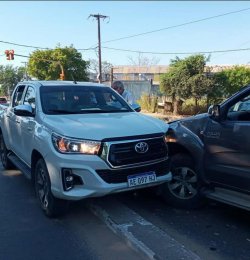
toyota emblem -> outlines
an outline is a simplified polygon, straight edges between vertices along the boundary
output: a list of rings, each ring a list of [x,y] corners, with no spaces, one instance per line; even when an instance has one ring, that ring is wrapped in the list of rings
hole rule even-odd
[[[140,142],[136,144],[135,147],[135,151],[138,153],[146,153],[148,151],[149,147],[147,143],[145,142]]]

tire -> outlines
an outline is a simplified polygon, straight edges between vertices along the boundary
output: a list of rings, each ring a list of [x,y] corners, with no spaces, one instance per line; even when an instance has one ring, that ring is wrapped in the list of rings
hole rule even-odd
[[[34,183],[36,195],[38,199],[40,206],[44,212],[46,216],[52,218],[54,217],[58,217],[66,213],[66,212],[68,208],[68,201],[55,198],[52,193],[51,190],[51,183],[47,168],[44,160],[43,159],[39,159],[36,164],[35,169],[35,179]]]
[[[161,193],[166,202],[175,207],[179,208],[192,209],[200,207],[204,202],[204,198],[202,197],[200,192],[201,188],[201,182],[199,181],[199,177],[197,172],[195,169],[194,164],[191,157],[185,154],[177,154],[172,157],[171,161],[171,165],[172,179],[170,182],[163,184],[163,187],[161,189]]]
[[[8,156],[7,157],[9,151],[7,149],[5,144],[4,139],[2,134],[0,134],[0,146],[1,160],[3,167],[7,170],[14,169],[15,167],[9,159]]]

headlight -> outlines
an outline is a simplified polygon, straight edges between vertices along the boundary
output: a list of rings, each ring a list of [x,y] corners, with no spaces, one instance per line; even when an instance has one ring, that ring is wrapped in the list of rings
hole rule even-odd
[[[61,153],[66,153],[85,154],[98,154],[99,151],[101,146],[101,142],[89,140],[73,139],[55,134],[53,132],[52,137],[52,142],[56,150]]]
[[[175,134],[173,130],[174,129],[169,128],[169,129],[165,136],[165,142],[170,143],[177,142]]]

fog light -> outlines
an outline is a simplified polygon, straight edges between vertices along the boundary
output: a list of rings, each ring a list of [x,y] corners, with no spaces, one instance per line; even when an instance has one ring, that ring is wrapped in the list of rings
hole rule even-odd
[[[62,178],[64,191],[65,190],[67,191],[73,188],[74,186],[74,177],[72,173],[72,170],[70,169],[62,169]]]

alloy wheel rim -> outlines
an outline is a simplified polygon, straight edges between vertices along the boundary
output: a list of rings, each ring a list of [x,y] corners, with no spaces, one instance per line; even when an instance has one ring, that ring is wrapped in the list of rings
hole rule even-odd
[[[3,166],[6,165],[6,157],[4,153],[2,151],[1,154],[1,159]]]
[[[195,172],[191,169],[187,167],[179,167],[174,169],[173,174],[172,181],[168,183],[168,186],[171,193],[176,197],[180,199],[190,199],[194,197],[197,193],[197,184],[198,186],[197,180],[197,176]]]
[[[5,153],[4,152],[4,148],[3,141],[1,138],[0,144],[1,160],[3,165],[7,165],[6,164],[7,159]]]
[[[47,208],[49,203],[48,200],[49,189],[48,188],[48,182],[43,169],[40,168],[38,173],[37,176],[36,187],[37,185],[37,193],[40,201],[43,207],[44,208],[46,209]]]

